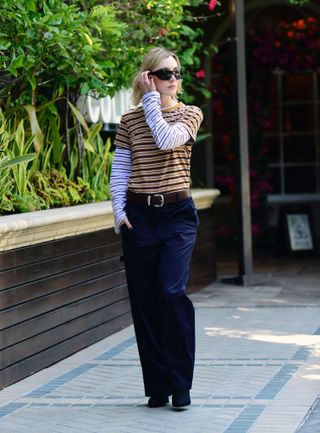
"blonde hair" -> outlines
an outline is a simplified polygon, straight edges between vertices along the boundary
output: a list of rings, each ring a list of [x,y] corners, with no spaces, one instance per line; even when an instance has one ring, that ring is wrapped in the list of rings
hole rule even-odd
[[[133,91],[132,92],[132,102],[136,107],[140,102],[142,97],[142,93],[138,84],[138,80],[139,74],[147,70],[154,70],[160,62],[161,63],[164,59],[172,56],[178,64],[179,70],[181,67],[180,61],[178,57],[175,53],[170,51],[165,48],[157,47],[150,50],[145,56],[138,72],[133,80],[132,87]],[[178,88],[177,93],[182,93],[182,83],[180,79],[178,82]]]

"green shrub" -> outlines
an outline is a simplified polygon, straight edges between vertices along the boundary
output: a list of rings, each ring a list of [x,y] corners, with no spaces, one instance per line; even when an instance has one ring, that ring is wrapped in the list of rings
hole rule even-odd
[[[98,0],[2,0],[0,19],[0,104],[3,114],[0,132],[0,170],[1,192],[0,213],[21,212],[92,201],[109,199],[109,179],[112,160],[111,140],[103,141],[100,135],[101,124],[88,126],[75,106],[78,95],[92,91],[101,96],[112,95],[122,87],[129,87],[136,69],[145,53],[153,46],[162,45],[178,52],[186,69],[184,76],[185,100],[191,100],[193,73],[200,65],[201,41],[202,29],[192,27],[192,7],[208,3],[203,0],[146,0],[105,2]]]

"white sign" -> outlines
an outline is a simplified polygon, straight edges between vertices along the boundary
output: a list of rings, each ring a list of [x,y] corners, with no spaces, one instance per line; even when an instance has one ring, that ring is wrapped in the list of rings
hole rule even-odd
[[[311,234],[309,219],[307,214],[287,214],[288,230],[291,249],[294,251],[301,250],[308,250],[313,249],[312,235]]]

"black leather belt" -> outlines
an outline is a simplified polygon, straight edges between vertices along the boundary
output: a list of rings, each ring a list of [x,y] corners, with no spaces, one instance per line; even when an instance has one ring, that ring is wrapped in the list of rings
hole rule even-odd
[[[136,193],[129,190],[127,192],[127,200],[130,202],[141,204],[146,206],[161,207],[165,205],[174,203],[180,201],[189,197],[191,197],[191,191],[186,189],[187,190],[183,190],[173,193],[156,193],[152,194]]]

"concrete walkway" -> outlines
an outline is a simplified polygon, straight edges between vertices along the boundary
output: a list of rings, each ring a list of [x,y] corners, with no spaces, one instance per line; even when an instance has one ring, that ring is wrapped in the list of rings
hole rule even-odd
[[[0,433],[141,433],[146,432],[169,433],[320,433],[320,265],[308,267],[307,272],[296,266],[285,270],[277,269],[265,285],[245,288],[216,283],[191,296],[196,308],[197,348],[194,384],[192,391],[192,405],[187,411],[177,412],[173,411],[170,404],[163,408],[150,409],[146,406],[137,351],[132,327],[127,328],[61,362],[1,391],[0,396]]]

